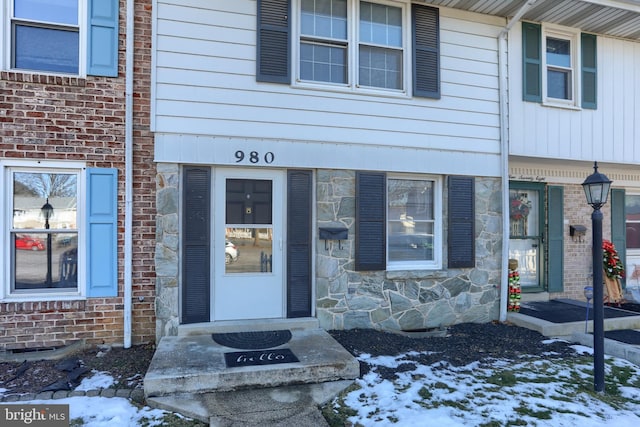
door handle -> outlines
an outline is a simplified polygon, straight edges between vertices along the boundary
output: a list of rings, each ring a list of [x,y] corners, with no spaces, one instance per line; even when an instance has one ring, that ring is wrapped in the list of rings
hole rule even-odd
[[[532,248],[537,248],[538,246],[538,244],[532,244]]]

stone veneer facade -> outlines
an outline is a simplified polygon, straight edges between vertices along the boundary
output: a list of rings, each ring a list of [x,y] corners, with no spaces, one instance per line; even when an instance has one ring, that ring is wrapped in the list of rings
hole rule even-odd
[[[386,271],[366,272],[354,271],[355,185],[355,171],[316,170],[316,219],[315,228],[327,226],[348,227],[349,239],[340,244],[331,241],[326,251],[324,241],[316,239],[315,258],[315,310],[321,326],[326,329],[370,328],[392,330],[412,330],[437,327],[464,322],[486,322],[498,319],[501,248],[501,187],[499,178],[476,178],[475,186],[476,240],[476,267],[469,269],[445,269],[434,271]],[[156,300],[157,336],[176,335],[179,322],[179,242],[180,170],[178,164],[157,164],[157,181],[156,275],[157,291]],[[443,229],[444,237],[447,232],[445,211]]]

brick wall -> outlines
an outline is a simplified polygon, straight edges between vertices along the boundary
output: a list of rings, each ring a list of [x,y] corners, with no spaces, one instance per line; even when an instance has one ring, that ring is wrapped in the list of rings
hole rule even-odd
[[[119,292],[117,298],[92,298],[87,300],[10,303],[0,303],[0,350],[64,346],[83,339],[90,345],[103,343],[121,345],[124,337],[123,316],[125,147],[125,1],[120,1],[119,78],[94,77],[75,78],[1,71],[0,79],[0,158],[85,161],[88,167],[113,167],[119,170],[119,203],[118,266]],[[154,257],[155,237],[155,166],[153,162],[153,137],[150,130],[151,10],[151,0],[135,1],[135,25],[133,149],[133,255],[132,276],[133,294],[132,343],[137,344],[155,341],[154,291],[155,287]]]
[[[549,298],[570,298],[585,301],[584,292],[584,286],[592,286],[592,235],[591,216],[593,209],[587,204],[582,185],[564,185],[564,215],[565,223],[563,231],[564,235],[564,293],[551,293]],[[601,210],[604,216],[603,223],[603,238],[610,239],[611,233],[610,206],[608,202]],[[569,225],[584,225],[587,229],[584,237],[578,238],[569,236]]]

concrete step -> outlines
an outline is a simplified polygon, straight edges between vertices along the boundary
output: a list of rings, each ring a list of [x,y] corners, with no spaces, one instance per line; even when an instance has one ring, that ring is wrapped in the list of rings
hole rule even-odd
[[[350,380],[344,380],[314,384],[309,384],[257,389],[210,393],[182,393],[169,396],[153,397],[147,399],[147,404],[153,407],[170,411],[178,412],[184,415],[207,423],[211,426],[223,427],[232,426],[279,426],[283,427],[300,426],[319,427],[328,425],[318,409],[319,406],[324,404],[354,382]]]
[[[223,333],[253,331],[287,330],[300,329],[319,329],[319,321],[315,318],[296,318],[292,319],[265,319],[251,320],[223,321],[178,325],[178,336],[184,336],[199,335],[217,333]]]
[[[519,326],[534,330],[548,337],[555,337],[569,339],[576,333],[585,333],[585,320],[573,322],[563,323],[555,323],[534,317],[515,312],[511,312],[507,314],[507,321]],[[631,329],[640,329],[640,315],[636,316],[630,316],[604,319],[604,331]],[[589,320],[586,324],[587,332],[593,332],[593,321]],[[586,320],[586,308],[585,310],[585,318]]]
[[[198,394],[256,388],[268,388],[286,385],[320,383],[356,379],[359,375],[359,362],[334,340],[327,332],[319,328],[311,329],[295,329],[291,328],[292,340],[274,349],[289,349],[298,358],[300,362],[272,364],[253,366],[227,367],[224,354],[243,350],[221,346],[213,340],[210,334],[188,334],[181,336],[162,337],[144,379],[145,396],[148,398],[188,393]]]

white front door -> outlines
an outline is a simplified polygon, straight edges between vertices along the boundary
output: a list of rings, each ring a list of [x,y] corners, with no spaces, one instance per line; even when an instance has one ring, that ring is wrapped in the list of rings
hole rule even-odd
[[[284,171],[217,169],[215,173],[214,210],[214,275],[212,295],[212,321],[227,320],[276,318],[285,317],[285,283],[283,271],[284,252],[283,248],[284,184]]]

